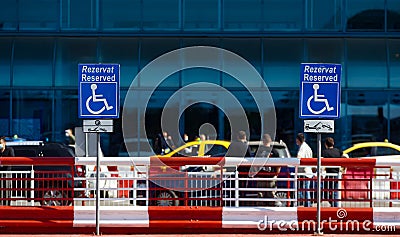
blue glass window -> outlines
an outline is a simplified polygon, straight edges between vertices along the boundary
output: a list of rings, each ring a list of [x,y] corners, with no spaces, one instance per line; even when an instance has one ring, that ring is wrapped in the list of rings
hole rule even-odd
[[[49,0],[34,0],[36,1],[28,0],[19,0],[19,30],[54,30],[58,29],[59,25],[59,12],[60,10],[59,5],[59,1]]]
[[[13,101],[12,107],[13,115],[12,134],[16,134],[20,137],[25,138],[29,140],[39,140],[42,138],[43,134],[52,133],[52,122],[53,118],[52,113],[52,105],[53,91],[49,90],[16,90],[13,94]]]
[[[383,31],[385,26],[385,13],[384,0],[354,0],[350,1],[347,1],[347,31]]]
[[[362,88],[363,87],[388,87],[387,62],[385,41],[376,39],[371,40],[359,39],[351,39],[347,41],[348,52],[347,75],[348,87]]]
[[[344,63],[344,54],[343,39],[308,39],[306,43],[308,50],[308,58],[307,62],[314,63],[333,63],[342,64],[343,69]],[[341,84],[343,88],[346,85],[345,80],[345,70],[342,69]]]
[[[12,40],[10,39],[4,38],[6,39],[0,39],[0,86],[9,86],[10,84],[10,66],[12,47]]]
[[[304,56],[304,47],[303,40],[299,39],[265,39],[264,42],[264,78],[266,82],[269,87],[299,87],[300,64],[303,62]]]
[[[106,38],[101,41],[101,52],[99,57],[99,61],[105,63],[116,63],[120,64],[120,87],[129,87],[134,79],[138,72],[138,57],[139,59],[138,50],[138,39],[110,38]],[[137,86],[137,83],[132,86]]]
[[[307,22],[307,30],[334,30],[338,31],[342,29],[342,11],[343,13],[342,5],[342,1],[338,0],[327,0],[323,1],[319,0],[307,0],[307,16],[306,14]]]
[[[396,144],[400,144],[400,93],[398,92],[393,92],[390,96],[390,137],[388,137],[389,141]]]
[[[163,0],[147,0],[143,2],[143,28],[146,30],[155,30],[153,29],[162,30],[176,30],[180,28],[179,24],[180,14],[180,7],[179,0],[171,0],[167,1]]]
[[[17,0],[4,0],[1,2],[0,13],[0,30],[13,30],[17,29]]]
[[[68,30],[81,29],[92,29],[96,28],[96,0],[88,0],[84,1],[78,0],[62,0],[62,29]]]
[[[121,0],[103,0],[101,6],[101,17],[100,17],[102,29],[107,30],[119,30],[134,29],[136,30],[141,28],[141,1]]]
[[[247,31],[263,30],[263,0],[231,0],[229,1],[223,1],[224,30],[243,30]]]
[[[78,63],[97,63],[97,46],[96,39],[75,38],[71,39],[65,38],[67,39],[59,39],[57,43],[57,49],[55,71],[55,86],[78,86]]]
[[[386,0],[387,2],[387,27],[388,31],[400,31],[400,2],[397,0]]]
[[[15,40],[14,58],[13,77],[13,86],[51,86],[53,85],[52,81],[54,41],[52,38],[19,38]]]
[[[288,0],[284,1],[280,0],[264,0],[263,11],[265,25],[263,26],[267,30],[297,31],[304,28],[304,7],[303,0]],[[236,10],[240,11],[240,7]]]
[[[158,57],[173,50],[180,48],[180,43],[179,39],[157,38],[153,39],[147,38],[149,39],[143,39],[141,43],[140,69],[144,67],[149,63]],[[143,79],[142,77],[140,80],[140,87],[151,87],[155,86],[155,82],[165,79],[160,86],[173,87],[179,87],[179,81],[180,73],[178,72],[166,78],[154,78],[154,81],[150,78]],[[158,67],[153,69],[156,71],[159,69],[165,69],[169,71],[170,66],[175,67],[178,62],[169,62],[165,65],[158,65]]]
[[[298,90],[294,91],[271,91],[271,95],[273,99],[275,108],[276,117],[280,119],[275,120],[277,124],[276,137],[277,141],[281,140],[285,142],[288,147],[290,151],[296,151],[295,133],[293,132],[295,131],[294,118],[298,118],[298,114],[294,113],[296,112],[299,106],[299,97]]]
[[[390,82],[390,87],[395,87],[399,88],[400,86],[400,40],[392,39],[394,40],[389,40],[388,43],[389,51],[388,49],[389,55],[389,62]]]
[[[333,63],[342,63],[344,59],[343,40],[341,39],[311,39],[307,41],[308,55],[308,62]]]
[[[362,134],[363,136],[367,135],[373,139],[377,141],[382,141],[387,138],[388,118],[388,96],[387,92],[357,91],[348,91],[347,112],[347,124],[349,129],[353,137]]]
[[[60,142],[66,142],[66,139],[64,130],[69,128],[73,129],[80,125],[78,117],[78,90],[55,90],[55,98],[54,102],[55,104],[54,109],[55,109],[53,113],[55,125],[55,129],[54,133],[49,134],[45,134],[45,138],[47,138],[50,140]]]
[[[220,40],[217,38],[203,37],[205,38],[185,38],[181,41],[183,41],[183,45],[184,47],[197,46],[207,46],[216,47],[220,47]]]
[[[0,90],[0,102],[1,106],[0,113],[0,124],[1,124],[0,128],[0,132],[1,136],[11,135],[10,134],[9,130],[10,124],[9,125],[10,117],[10,91],[8,90]]]
[[[216,30],[220,27],[218,17],[219,19],[219,2],[221,1],[215,0],[184,0],[184,30]]]
[[[215,70],[203,68],[193,68],[191,69],[186,69],[181,72],[182,78],[182,86],[197,82],[207,82],[215,84],[220,85],[221,77],[221,72]],[[211,38],[200,38],[190,39],[183,39],[183,47],[209,46],[214,47],[219,47],[219,39]]]
[[[247,61],[261,74],[261,39],[222,39],[222,47],[238,55]],[[230,76],[224,73],[223,76],[223,87],[240,87],[242,86],[237,80]],[[261,82],[255,78],[236,78],[246,83],[246,87],[261,87]],[[245,75],[249,74],[245,71],[249,69],[246,67],[240,69],[241,75]],[[229,64],[232,62],[225,62]]]
[[[185,86],[189,84],[200,82],[204,82],[211,83],[219,85],[220,83],[220,72],[216,70],[205,68],[190,68],[192,69],[187,69],[182,71],[182,86]]]

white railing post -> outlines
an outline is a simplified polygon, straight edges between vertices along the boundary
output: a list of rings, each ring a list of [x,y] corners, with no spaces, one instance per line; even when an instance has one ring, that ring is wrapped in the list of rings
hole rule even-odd
[[[239,207],[239,175],[237,170],[236,168],[234,175],[235,173],[235,181],[234,179],[235,187],[234,185],[235,189],[234,189],[235,191],[235,207]]]
[[[132,189],[133,206],[134,206],[138,205],[136,204],[137,200],[136,201],[137,197],[137,189],[138,185],[137,187],[138,177],[138,173],[135,167],[133,170],[133,191]]]
[[[35,195],[35,190],[34,192],[35,187],[34,180],[34,171],[33,166],[34,168],[33,164],[31,167],[30,176],[30,186],[31,192],[30,190],[31,198],[32,198],[31,201],[31,206],[34,206],[35,204],[35,199],[34,201]]]
[[[149,194],[150,194],[149,189],[150,189],[149,184],[150,183],[149,180],[149,173],[150,175],[149,169],[150,171],[150,167],[148,164],[146,167],[146,206],[149,206],[149,197],[150,199]]]

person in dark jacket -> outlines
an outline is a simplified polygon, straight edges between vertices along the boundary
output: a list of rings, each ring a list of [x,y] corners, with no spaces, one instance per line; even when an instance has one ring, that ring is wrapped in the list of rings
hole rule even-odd
[[[0,157],[13,157],[15,156],[14,152],[14,149],[11,147],[6,146],[6,141],[5,137],[1,137],[0,140]]]
[[[327,167],[326,170],[326,179],[330,179],[323,182],[323,187],[325,191],[324,193],[325,198],[329,200],[331,207],[338,207],[338,180],[339,176],[340,168]],[[343,157],[343,152],[337,148],[334,147],[334,139],[331,137],[327,137],[325,140],[325,148],[326,148],[322,153],[322,157],[327,158],[339,158]]]
[[[277,178],[280,172],[281,167],[277,166],[252,166],[250,169],[250,176],[258,178]],[[262,138],[263,143],[259,148],[256,153],[255,157],[270,158],[279,158],[279,154],[276,149],[271,146],[272,140],[270,134],[264,134]],[[276,180],[271,180],[265,181],[257,180],[256,187],[262,190],[266,188],[271,189],[276,188]],[[275,190],[269,190],[267,191],[261,191],[258,195],[264,198],[275,198]],[[267,206],[282,206],[282,202],[278,200],[268,201],[266,203]],[[262,205],[263,205],[263,202],[257,202]]]
[[[227,157],[251,157],[250,147],[248,146],[246,133],[243,131],[239,131],[237,134],[237,140],[231,142],[231,143],[226,154]]]
[[[0,180],[1,178],[0,187],[4,190],[0,192],[0,199],[1,205],[8,205],[10,204],[10,200],[5,200],[3,199],[7,199],[11,197],[11,190],[10,192],[11,185],[11,181],[9,180],[4,180],[4,178],[11,178],[11,174],[7,173],[0,173]],[[15,156],[14,149],[11,147],[6,146],[6,141],[5,137],[1,137],[0,140],[0,157],[13,157]],[[1,166],[1,163],[0,166],[0,172],[3,171],[11,171],[11,166]]]

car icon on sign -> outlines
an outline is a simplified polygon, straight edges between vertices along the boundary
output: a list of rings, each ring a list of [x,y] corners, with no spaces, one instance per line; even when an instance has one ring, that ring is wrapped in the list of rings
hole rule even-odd
[[[330,131],[332,131],[332,127],[328,124],[324,124],[321,122],[316,123],[314,126],[310,126],[310,124],[306,124],[305,126],[306,130],[314,130],[318,131],[323,128],[325,128],[329,130]]]

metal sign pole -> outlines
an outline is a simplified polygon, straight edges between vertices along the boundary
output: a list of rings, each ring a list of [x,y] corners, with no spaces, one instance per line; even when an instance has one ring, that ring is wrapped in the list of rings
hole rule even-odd
[[[97,150],[96,169],[96,235],[99,236],[100,234],[100,222],[99,224],[100,216],[100,192],[99,188],[100,166],[100,133],[97,133]]]
[[[89,137],[88,133],[85,133],[85,157],[89,157],[89,142],[88,135]]]
[[[83,119],[83,133],[97,133],[97,137],[96,184],[96,235],[100,235],[100,187],[99,183],[100,175],[100,154],[101,150],[100,143],[100,133],[105,132],[113,132],[113,122],[112,118],[119,119],[120,97],[120,64],[114,64],[90,63],[88,64],[78,64],[78,81],[79,85],[78,92],[78,104],[79,118]],[[93,78],[103,78],[108,80],[100,81],[94,81]],[[88,153],[88,148],[86,147],[86,156]],[[89,143],[86,140],[86,145]]]
[[[321,172],[321,147],[321,133],[317,133],[317,230],[316,235],[323,235],[321,224]]]

